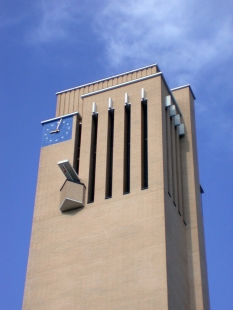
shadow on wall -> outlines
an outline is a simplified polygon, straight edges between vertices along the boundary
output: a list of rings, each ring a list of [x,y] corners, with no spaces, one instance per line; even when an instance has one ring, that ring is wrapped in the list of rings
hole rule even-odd
[[[62,213],[63,215],[70,216],[74,216],[75,215],[84,209],[84,207],[80,207],[80,208],[75,209],[63,212]]]

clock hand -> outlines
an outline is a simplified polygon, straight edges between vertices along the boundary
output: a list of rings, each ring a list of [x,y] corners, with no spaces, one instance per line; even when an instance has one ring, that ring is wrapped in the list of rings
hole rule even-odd
[[[57,126],[56,130],[59,131],[59,128],[61,124],[62,120],[62,118],[61,118]]]
[[[62,120],[62,118],[61,118],[58,124],[56,129],[50,132],[50,134],[56,133],[60,131],[59,128],[61,124]]]

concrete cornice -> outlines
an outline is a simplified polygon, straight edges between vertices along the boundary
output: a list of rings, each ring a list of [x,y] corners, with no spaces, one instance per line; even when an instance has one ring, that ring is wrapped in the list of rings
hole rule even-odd
[[[147,68],[157,67],[158,71],[159,69],[157,63],[143,67],[139,68],[129,71],[116,75],[99,80],[89,83],[85,84],[75,87],[71,88],[61,91],[57,92],[56,95],[66,92],[74,90],[88,86],[98,83],[102,82],[119,77],[124,76],[124,75],[136,72],[140,70],[149,69]]]

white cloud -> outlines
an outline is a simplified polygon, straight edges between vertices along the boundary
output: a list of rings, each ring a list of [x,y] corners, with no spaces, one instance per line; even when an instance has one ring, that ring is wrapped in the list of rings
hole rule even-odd
[[[136,0],[114,0],[104,1],[88,0],[84,2],[72,0],[37,0],[36,5],[36,10],[34,26],[32,26],[29,35],[29,40],[34,43],[51,42],[77,37],[80,32],[87,32],[87,28],[92,29],[95,34],[103,43],[108,61],[108,66],[121,70],[122,66],[125,70],[125,62],[130,68],[158,61],[160,67],[174,75],[178,70],[180,83],[192,71],[192,76],[204,66],[222,58],[227,59],[232,53],[233,39],[232,28],[233,24],[230,9],[230,0],[225,0],[225,6],[217,7],[214,1],[210,3],[197,0],[192,2],[183,0],[146,0],[142,1]]]
[[[184,0],[172,0],[168,1],[152,0],[141,1],[129,0],[120,0],[118,1],[110,1],[103,11],[99,13],[97,23],[97,29],[106,45],[106,55],[110,64],[114,67],[119,67],[126,62],[131,66],[137,66],[145,63],[158,62],[161,67],[173,74],[179,71],[179,80],[191,72],[195,73],[200,70],[203,66],[212,63],[224,54],[225,58],[230,56],[233,44],[232,25],[232,20],[230,14],[223,19],[218,18],[219,11],[213,12],[213,7],[206,7],[197,0],[194,5]]]
[[[98,14],[96,22],[96,32],[98,32],[106,47],[107,66],[119,72],[125,70],[157,62],[168,80],[169,84],[173,87],[190,83],[194,91],[201,95],[196,102],[196,111],[199,126],[208,138],[208,147],[217,151],[222,149],[223,143],[231,154],[233,150],[229,143],[229,133],[233,127],[233,122],[226,108],[230,105],[231,96],[221,101],[221,108],[215,98],[216,92],[220,92],[223,78],[218,74],[216,85],[216,78],[220,66],[232,62],[233,34],[233,25],[230,0],[226,0],[225,6],[220,7],[218,2],[212,2],[176,0],[165,1],[155,0],[138,1],[134,0],[120,0],[116,1],[110,1],[103,11]],[[209,87],[215,95],[210,96]]]
[[[203,84],[208,72],[209,76],[216,76],[219,66],[232,59],[233,33],[233,25],[230,0],[225,0],[225,6],[218,7],[218,2],[212,1],[204,2],[200,0],[191,1],[179,0],[146,0],[142,1],[136,0],[112,0],[99,2],[94,0],[88,0],[82,3],[80,1],[70,0],[63,1],[59,0],[42,0],[38,3],[39,21],[30,33],[30,41],[34,43],[46,43],[63,40],[67,42],[78,38],[80,32],[85,32],[81,40],[85,40],[85,36],[96,36],[101,42],[106,55],[96,55],[106,67],[106,72],[119,72],[157,62],[164,73],[171,87],[174,87],[188,83],[192,84],[194,92],[203,90]],[[205,102],[206,98],[203,93],[196,105],[199,119],[206,133],[211,134],[212,121],[216,113],[214,108],[219,104],[212,99],[211,106]],[[219,117],[224,124],[218,131],[219,141],[224,137],[233,125],[229,115],[223,109],[218,111]],[[212,77],[212,88],[218,87]],[[228,98],[222,105],[229,106]],[[207,119],[202,115],[208,115]]]

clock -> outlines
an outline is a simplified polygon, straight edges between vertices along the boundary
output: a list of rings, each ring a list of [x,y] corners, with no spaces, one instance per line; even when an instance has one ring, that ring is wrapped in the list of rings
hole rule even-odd
[[[73,115],[71,116],[62,117],[46,121],[42,123],[43,127],[42,146],[42,147],[62,142],[66,141],[72,138]]]

